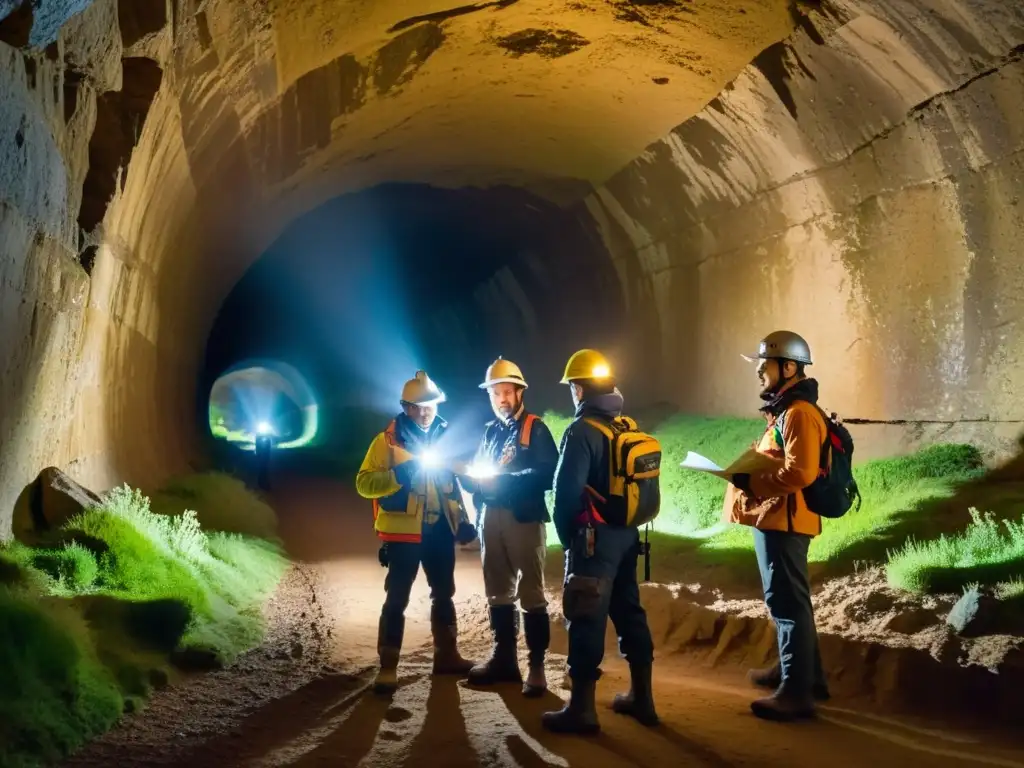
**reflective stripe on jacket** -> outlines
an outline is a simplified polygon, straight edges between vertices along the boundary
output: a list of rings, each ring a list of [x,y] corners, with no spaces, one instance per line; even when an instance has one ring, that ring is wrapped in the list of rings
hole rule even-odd
[[[411,487],[402,485],[398,479],[393,462],[392,446],[403,447],[396,430],[393,420],[384,431],[376,436],[368,450],[356,478],[356,486],[358,494],[372,501],[375,531],[381,540],[420,543],[424,525],[434,522],[428,510],[444,514],[453,533],[457,532],[459,523],[468,520],[453,473],[442,470],[432,474],[430,480],[419,476]]]
[[[802,491],[818,477],[822,446],[827,436],[827,428],[815,405],[802,400],[795,400],[785,411],[782,432],[783,445],[777,444],[775,427],[777,419],[769,416],[766,431],[756,447],[758,452],[783,460],[783,466],[775,472],[750,476],[750,493],[742,491],[731,484],[727,486],[723,514],[725,521],[751,526],[763,530],[784,531],[815,536],[821,533],[821,518],[807,508]]]

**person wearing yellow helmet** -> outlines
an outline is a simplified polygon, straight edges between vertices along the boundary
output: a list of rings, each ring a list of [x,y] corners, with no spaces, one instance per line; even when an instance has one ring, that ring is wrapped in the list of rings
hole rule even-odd
[[[477,509],[481,543],[481,558],[494,642],[491,658],[470,670],[469,683],[482,686],[505,682],[522,683],[524,696],[539,697],[548,689],[543,664],[551,636],[544,581],[544,567],[546,552],[546,522],[550,519],[544,494],[551,489],[558,453],[552,434],[540,418],[526,410],[523,393],[529,387],[518,365],[500,357],[489,366],[480,387],[488,393],[495,419],[486,425],[474,462],[474,471],[461,482],[472,492]],[[522,612],[522,622],[529,655],[529,673],[524,684],[517,659],[519,613],[515,604],[518,599]]]
[[[653,641],[640,597],[636,571],[641,546],[638,528],[614,524],[602,514],[602,504],[611,494],[611,444],[605,435],[622,423],[623,397],[619,391],[611,364],[600,352],[586,348],[570,356],[561,382],[568,385],[575,410],[574,418],[564,434],[554,482],[555,496],[553,520],[566,557],[563,608],[568,630],[568,668],[572,684],[570,701],[562,710],[542,714],[543,727],[557,733],[590,734],[600,731],[595,705],[596,684],[601,674],[607,620],[610,616],[619,638],[619,648],[630,664],[631,691],[614,697],[613,710],[650,727],[659,723],[652,696]]]
[[[382,542],[379,562],[388,569],[385,585],[386,595],[378,626],[378,647],[380,667],[374,686],[378,693],[391,693],[397,688],[397,669],[404,636],[405,614],[413,584],[421,564],[431,587],[431,626],[434,642],[434,674],[467,675],[474,663],[461,657],[457,647],[457,620],[454,602],[455,545],[473,540],[477,532],[469,521],[453,471],[438,453],[448,423],[438,416],[437,407],[447,399],[444,394],[423,370],[404,385],[401,397],[402,410],[372,442],[356,478],[357,493],[372,501],[375,531]]]

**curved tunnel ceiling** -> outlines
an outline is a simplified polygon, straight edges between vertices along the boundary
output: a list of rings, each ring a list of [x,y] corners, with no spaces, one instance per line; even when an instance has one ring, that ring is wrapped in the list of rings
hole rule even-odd
[[[154,163],[147,171],[173,181],[183,172],[181,195],[194,198],[198,210],[180,211],[204,229],[197,249],[216,252],[223,266],[209,303],[215,304],[248,265],[297,216],[338,195],[387,182],[420,182],[442,187],[516,185],[563,204],[579,200],[665,132],[699,110],[762,49],[786,35],[794,23],[786,0],[760,0],[737,5],[730,0],[588,0],[568,3],[509,0],[462,5],[445,0],[363,3],[340,0],[311,4],[299,0],[270,4],[211,1],[173,20],[173,55],[159,36],[142,39],[131,52],[160,58],[172,88],[162,90],[152,108],[159,121],[180,121],[180,142],[172,127],[156,140]]]
[[[297,217],[339,194],[390,181],[521,187],[562,206],[570,237],[559,227],[427,320],[434,332],[464,339],[512,305],[522,343],[550,368],[561,354],[555,307],[578,274],[593,275],[599,296],[613,298],[625,314],[616,351],[641,378],[636,399],[665,399],[700,412],[736,412],[750,407],[745,372],[733,350],[778,323],[808,329],[835,398],[857,417],[950,426],[965,418],[1014,435],[1020,429],[1024,362],[1021,196],[1024,6],[995,0],[738,0],[520,0],[454,7],[445,3],[171,0],[166,4],[103,0],[10,0],[0,5],[0,311],[0,403],[0,468],[0,516],[41,467],[55,463],[95,486],[153,482],[187,466],[198,442],[193,423],[203,347],[220,304],[255,258]],[[848,371],[887,370],[878,381]]]

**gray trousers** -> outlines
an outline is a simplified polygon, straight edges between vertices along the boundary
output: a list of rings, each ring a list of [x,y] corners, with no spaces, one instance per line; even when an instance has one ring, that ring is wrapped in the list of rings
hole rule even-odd
[[[485,505],[480,522],[481,557],[485,589],[490,606],[514,605],[517,598],[524,613],[546,610],[547,601],[544,589],[544,569],[547,533],[545,523],[519,523],[510,510]]]

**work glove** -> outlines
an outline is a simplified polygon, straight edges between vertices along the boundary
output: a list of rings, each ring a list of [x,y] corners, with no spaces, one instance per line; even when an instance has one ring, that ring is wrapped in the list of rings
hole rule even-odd
[[[380,546],[378,553],[378,560],[381,566],[387,568],[389,563],[387,543],[385,542]]]
[[[476,526],[466,521],[459,524],[456,534],[456,540],[458,544],[463,545],[469,544],[477,538],[478,534]]]

